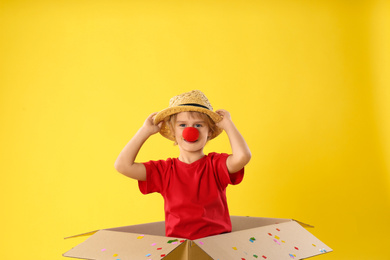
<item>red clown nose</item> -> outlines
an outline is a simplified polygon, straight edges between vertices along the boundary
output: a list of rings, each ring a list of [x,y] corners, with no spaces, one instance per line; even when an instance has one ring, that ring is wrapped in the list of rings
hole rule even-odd
[[[184,139],[189,142],[193,142],[197,140],[199,136],[199,132],[196,128],[192,127],[186,127],[183,131],[183,133],[182,134]]]

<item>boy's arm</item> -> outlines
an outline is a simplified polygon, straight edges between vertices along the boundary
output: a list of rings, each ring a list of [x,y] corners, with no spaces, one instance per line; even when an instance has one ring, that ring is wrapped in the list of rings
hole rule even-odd
[[[217,110],[216,113],[220,114],[223,118],[221,122],[217,123],[217,126],[223,129],[227,133],[230,143],[232,151],[232,155],[228,157],[226,162],[229,173],[234,173],[240,170],[250,161],[251,157],[251,153],[249,148],[246,142],[243,137],[238,130],[231,119],[230,113],[225,110]]]
[[[153,119],[156,114],[157,113],[153,113],[146,119],[143,125],[123,149],[119,155],[114,165],[116,170],[124,175],[137,180],[146,181],[146,170],[145,166],[141,163],[135,163],[136,157],[140,149],[146,140],[152,135],[160,131],[162,122],[158,125],[153,125]]]

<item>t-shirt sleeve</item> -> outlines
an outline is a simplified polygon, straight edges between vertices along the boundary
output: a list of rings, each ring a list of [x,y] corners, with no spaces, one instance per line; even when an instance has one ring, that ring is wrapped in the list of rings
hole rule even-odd
[[[146,170],[146,181],[138,181],[138,185],[141,192],[141,193],[146,194],[153,193],[155,192],[162,193],[164,185],[164,182],[166,170],[169,164],[167,161],[159,160],[161,161],[151,161],[144,163]]]
[[[222,188],[223,188],[227,187],[230,183],[230,185],[235,185],[239,184],[243,180],[244,174],[244,168],[235,173],[230,174],[227,168],[226,161],[229,156],[229,154],[222,153],[222,154],[215,153],[211,155],[213,156],[213,158],[215,171],[218,173],[218,177]]]

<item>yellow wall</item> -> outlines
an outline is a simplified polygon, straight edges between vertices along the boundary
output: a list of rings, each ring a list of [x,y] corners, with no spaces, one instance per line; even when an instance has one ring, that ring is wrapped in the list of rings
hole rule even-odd
[[[228,190],[231,214],[256,216],[293,218],[317,226],[312,232],[336,251],[317,259],[389,259],[390,121],[390,2],[377,0],[356,1],[336,0],[307,1],[293,0],[266,1],[34,1],[3,0],[0,4],[0,154],[1,229],[0,254],[2,259],[64,259],[60,255],[84,239],[63,240],[63,237],[91,230],[163,220],[162,198],[158,195],[141,196],[135,182],[116,173],[113,167],[116,156],[150,113],[166,107],[171,96],[193,89],[204,91],[216,109],[227,109],[249,144],[253,154],[243,183]],[[177,148],[157,134],[151,138],[139,154],[139,161],[177,156]],[[206,151],[230,152],[227,138],[225,134],[208,144]]]

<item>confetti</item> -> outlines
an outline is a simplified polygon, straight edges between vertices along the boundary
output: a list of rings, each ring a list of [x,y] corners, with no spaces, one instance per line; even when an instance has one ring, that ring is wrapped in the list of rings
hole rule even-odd
[[[159,257],[165,257],[167,255],[163,254]]]
[[[256,239],[253,237],[252,237],[248,240],[253,243]]]
[[[176,242],[179,240],[177,239],[173,240],[170,240],[166,243],[172,244],[170,243]]]
[[[275,236],[276,239],[281,239],[277,236]]]
[[[270,233],[267,234],[270,236],[272,236],[272,234]]]
[[[151,255],[152,254],[147,254],[146,257],[150,257]]]
[[[315,243],[314,245],[313,243],[312,246],[316,247]]]
[[[155,246],[156,244],[157,243],[153,243],[152,245],[151,243],[151,246]]]
[[[119,255],[117,254],[112,255],[115,257]]]
[[[141,239],[145,236],[143,235],[141,235],[137,237],[137,239]]]
[[[294,247],[294,249],[299,250],[297,247]]]
[[[275,242],[280,245],[281,245],[279,241],[275,239],[273,239],[274,241]]]
[[[320,252],[325,253],[327,252],[324,248],[323,249],[319,249]]]
[[[253,255],[253,257],[258,258],[258,256],[257,255]]]
[[[201,241],[199,241],[199,244],[203,245],[205,244]]]
[[[262,257],[265,259],[267,259],[267,257],[263,255]]]
[[[161,250],[163,248],[157,248],[157,250]]]
[[[280,231],[280,229],[276,228],[277,231]]]
[[[293,254],[289,254],[290,258],[293,258],[294,260],[295,256]]]
[[[237,248],[235,247],[231,247],[234,249],[232,250],[237,250]]]
[[[103,252],[107,250],[104,248],[100,250]]]
[[[185,240],[180,240],[180,244],[181,243],[185,242]]]

